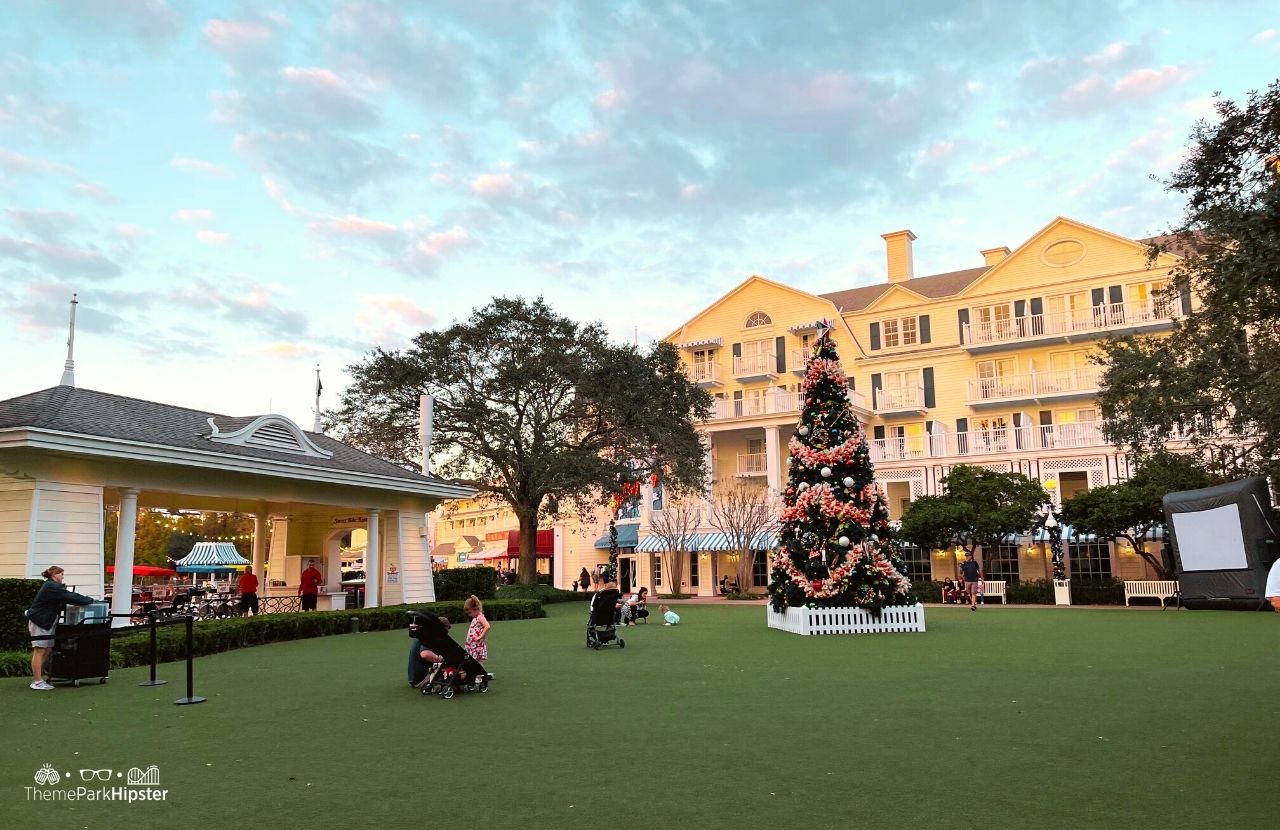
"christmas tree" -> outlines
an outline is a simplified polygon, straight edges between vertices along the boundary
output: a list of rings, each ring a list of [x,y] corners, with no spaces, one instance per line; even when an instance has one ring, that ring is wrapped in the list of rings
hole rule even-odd
[[[798,427],[789,444],[788,479],[784,492],[779,547],[772,557],[771,604],[777,612],[789,607],[862,607],[878,615],[882,607],[912,604],[916,601],[900,560],[892,550],[892,537],[885,497],[875,482],[864,431],[852,411],[848,396],[848,380],[840,364],[828,323],[823,321],[801,385],[803,405]]]

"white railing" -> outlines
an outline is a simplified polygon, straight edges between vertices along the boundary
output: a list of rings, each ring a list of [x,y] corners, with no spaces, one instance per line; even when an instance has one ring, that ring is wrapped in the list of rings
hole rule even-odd
[[[788,365],[791,371],[801,374],[805,372],[807,361],[810,351],[805,349],[791,349],[788,353]]]
[[[723,383],[720,363],[691,363],[685,367],[687,377],[694,383]]]
[[[1029,430],[1019,430],[1007,427],[973,430],[955,433],[955,447],[957,455],[983,455],[1010,452],[1022,448],[1029,448],[1031,435]],[[1018,441],[1020,431],[1025,443]]]
[[[799,393],[780,390],[770,390],[765,395],[732,400],[716,400],[713,405],[711,420],[717,420],[775,414],[786,414],[798,412],[801,399]]]
[[[874,395],[876,412],[885,412],[916,409],[924,408],[924,388],[920,386],[891,389],[876,389]]]
[[[923,436],[897,438],[875,439],[868,441],[871,460],[875,462],[905,460],[931,457],[929,443]]]
[[[976,402],[1028,398],[1076,392],[1094,392],[1098,390],[1103,367],[1090,366],[1017,375],[1006,375],[1001,377],[968,379],[968,403]]]
[[[869,449],[872,462],[898,461],[959,456],[991,455],[1032,451],[1042,449],[1064,449],[1107,446],[1100,421],[1069,424],[978,429],[948,435],[944,434],[907,436],[868,440]]]
[[[1076,423],[1040,426],[1040,446],[1047,449],[1103,446],[1107,444],[1100,422],[1081,422]]]
[[[1084,309],[1071,309],[1058,312],[1028,315],[1018,318],[971,323],[963,326],[962,341],[964,345],[977,345],[1088,331],[1095,331],[1126,326],[1154,324],[1169,321],[1181,316],[1177,303],[1173,299],[1162,298],[1128,303],[1108,303]]]
[[[867,404],[867,397],[860,392],[850,389],[848,392],[848,399],[851,405],[864,411],[871,411]]]
[[[761,354],[744,357],[733,357],[734,377],[766,375],[772,375],[777,374],[777,360],[775,354]]]
[[[737,454],[737,469],[738,475],[763,475],[767,473],[767,453],[746,453],[748,454]]]

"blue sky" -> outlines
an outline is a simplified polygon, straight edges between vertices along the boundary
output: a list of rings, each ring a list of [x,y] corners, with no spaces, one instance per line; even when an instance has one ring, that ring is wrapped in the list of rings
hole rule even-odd
[[[1175,169],[1195,119],[1210,116],[1214,91],[1236,100],[1274,80],[1280,61],[1280,14],[1268,3],[966,2],[836,3],[439,0],[432,2],[179,2],[175,0],[0,0],[0,399],[54,385],[61,374],[69,294],[80,292],[76,379],[80,386],[238,415],[275,410],[309,425],[314,365],[323,365],[327,406],[345,383],[344,368],[374,346],[399,347],[417,330],[449,324],[496,294],[543,295],[566,316],[605,322],[619,339],[660,337],[753,272],[817,293],[883,280],[883,232],[912,228],[918,275],[980,266],[980,249],[1017,245],[1059,214],[1136,238],[1167,229],[1182,207],[1149,177]]]

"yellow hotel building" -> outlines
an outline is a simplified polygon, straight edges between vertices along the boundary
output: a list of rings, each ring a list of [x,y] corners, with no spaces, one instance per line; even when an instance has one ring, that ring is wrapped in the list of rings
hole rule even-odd
[[[1131,474],[1128,458],[1104,440],[1096,402],[1101,370],[1088,360],[1099,339],[1117,335],[1166,331],[1189,307],[1190,297],[1157,297],[1178,257],[1168,253],[1148,264],[1145,240],[1133,240],[1059,216],[1014,250],[1002,246],[974,252],[982,264],[962,270],[915,276],[909,229],[885,234],[886,270],[883,282],[827,294],[813,294],[757,276],[749,278],[666,336],[682,353],[689,376],[716,396],[713,414],[701,427],[708,439],[708,463],[716,483],[746,478],[778,491],[785,482],[786,449],[799,417],[799,381],[818,320],[834,321],[833,335],[851,385],[850,401],[867,434],[875,475],[888,497],[894,519],[917,497],[941,492],[941,480],[954,465],[967,464],[1023,473],[1042,482],[1059,501],[1085,489],[1118,482]],[[1070,539],[1065,547],[1072,576],[1083,578],[1155,579],[1133,551],[1105,540]],[[1023,540],[982,554],[988,580],[1044,579],[1052,575],[1044,545]],[[591,526],[567,529],[553,569],[554,585],[567,588],[580,569],[604,559],[591,540],[607,517]],[[646,492],[638,522],[628,523],[624,555],[634,583],[667,594],[655,554],[643,553],[650,498]],[[720,575],[731,573],[727,552],[694,555],[695,583],[686,576],[685,592],[711,594]],[[955,553],[911,551],[907,562],[913,579],[954,577]],[[461,510],[450,517],[455,540],[471,517]],[[764,556],[756,557],[756,589],[768,583]]]

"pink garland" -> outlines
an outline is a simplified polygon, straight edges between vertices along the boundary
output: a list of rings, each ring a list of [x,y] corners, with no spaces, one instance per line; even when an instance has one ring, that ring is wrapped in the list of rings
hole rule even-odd
[[[824,449],[813,449],[803,444],[793,435],[789,441],[788,450],[790,455],[809,467],[817,467],[851,461],[860,443],[859,430],[854,430],[852,436],[840,444]]]
[[[836,499],[830,486],[824,483],[809,487],[798,495],[794,505],[786,507],[780,512],[780,519],[784,522],[804,521],[807,517],[809,509],[814,506],[818,507],[822,515],[831,518],[855,523],[865,528],[869,525],[870,511],[850,502],[841,502]]]
[[[818,358],[810,361],[806,369],[806,373],[801,382],[801,391],[806,394],[811,387],[825,376],[830,378],[838,388],[847,389],[848,385],[847,377],[838,361],[825,358]]]

